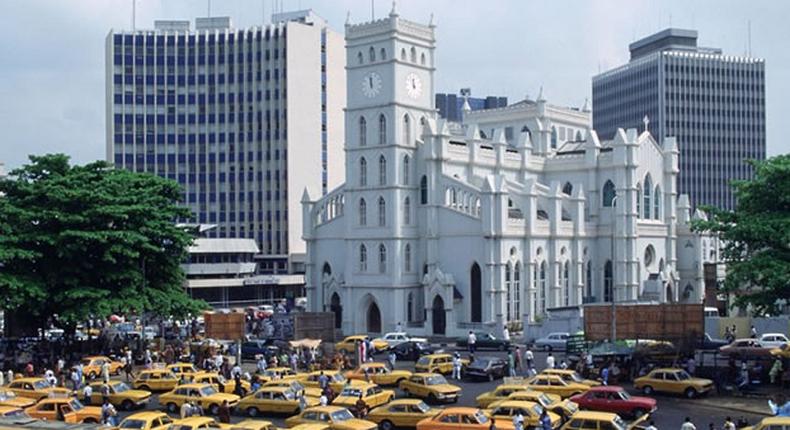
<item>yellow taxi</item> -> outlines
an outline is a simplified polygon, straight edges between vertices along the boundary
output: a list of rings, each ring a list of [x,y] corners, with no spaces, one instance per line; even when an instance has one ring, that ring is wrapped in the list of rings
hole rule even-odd
[[[299,414],[288,418],[285,421],[286,426],[293,428],[300,424],[306,424],[315,423],[328,425],[331,430],[373,430],[377,428],[377,424],[370,421],[355,418],[347,408],[336,406],[319,406],[306,409]]]
[[[219,393],[211,384],[186,384],[181,385],[170,391],[159,396],[159,404],[164,407],[171,413],[177,413],[184,402],[193,402],[204,409],[208,411],[213,415],[217,414],[223,401],[227,401],[230,408],[234,408],[241,398],[235,394]]]
[[[530,401],[512,400],[506,400],[499,403],[496,407],[491,409],[490,412],[486,411],[488,416],[497,420],[502,420],[512,423],[513,417],[520,413],[524,419],[524,428],[533,428],[540,427],[540,419],[543,409],[539,404]],[[546,412],[550,419],[552,428],[557,428],[561,423],[561,417],[553,412]]]
[[[194,364],[190,363],[172,363],[174,364],[166,365],[165,369],[175,375],[179,379],[183,377],[188,379],[201,372]]]
[[[293,392],[297,394],[301,392],[306,397],[310,397],[318,399],[322,393],[320,388],[306,387],[297,379],[282,379],[278,380],[273,380],[263,384],[263,387],[285,387],[290,388]]]
[[[366,417],[367,420],[377,423],[380,430],[391,430],[395,428],[409,427],[411,428],[416,427],[417,423],[423,419],[432,417],[440,412],[440,409],[429,407],[426,403],[419,399],[396,399],[386,405],[381,406],[371,410]]]
[[[565,398],[588,391],[590,387],[587,385],[574,382],[568,382],[558,375],[538,374],[527,382],[527,387],[531,389],[551,394],[555,394]]]
[[[227,380],[223,376],[213,372],[200,372],[195,374],[191,378],[191,383],[203,383],[210,384],[219,390],[221,385],[223,388],[222,392],[227,393],[235,393],[236,384],[235,379]],[[249,393],[251,389],[251,383],[245,380],[241,380],[241,385],[244,393]]]
[[[131,410],[137,407],[144,407],[149,402],[151,395],[151,391],[137,390],[131,389],[126,383],[119,381],[111,381],[107,386],[109,393],[108,398],[111,404],[124,410]],[[104,397],[102,389],[104,384],[103,382],[95,382],[90,384],[92,391],[90,400],[93,405],[101,405]]]
[[[118,428],[122,429],[139,430],[168,430],[173,421],[168,415],[162,412],[154,411],[145,411],[130,415],[120,422]]]
[[[27,418],[29,417],[25,411],[22,408],[10,406],[0,406],[0,417],[15,418]]]
[[[9,384],[8,383],[7,389],[18,396],[34,399],[36,402],[51,395],[56,395],[60,396],[69,395],[73,392],[65,388],[57,387],[52,386],[45,378],[38,377],[16,379]]]
[[[452,372],[453,366],[453,359],[452,354],[438,353],[436,354],[430,354],[422,356],[418,359],[415,365],[415,372],[448,374]],[[462,372],[469,363],[469,359],[461,359]]]
[[[778,347],[770,350],[770,354],[775,357],[784,358],[790,358],[790,343],[784,343]]]
[[[359,400],[360,396],[369,409],[377,407],[387,403],[393,400],[395,396],[394,390],[384,390],[376,384],[368,383],[363,385],[351,385],[344,388],[332,401],[332,405],[339,406],[352,407]]]
[[[377,362],[369,362],[362,364],[355,369],[346,373],[345,375],[347,379],[367,381],[375,383],[379,385],[396,385],[411,376],[412,372],[401,370],[390,370],[385,363]]]
[[[279,430],[272,422],[263,420],[255,420],[247,419],[232,425],[232,430]]]
[[[259,379],[264,383],[268,382],[272,380],[281,379],[293,379],[298,377],[299,375],[290,368],[286,367],[276,367],[272,368],[268,368],[264,371],[259,373]]]
[[[425,399],[432,403],[441,402],[448,402],[457,403],[462,388],[448,383],[443,375],[432,373],[415,373],[409,378],[399,384],[399,387],[408,397],[409,395]]]
[[[133,388],[146,391],[168,391],[174,389],[178,384],[178,380],[174,374],[167,370],[163,369],[142,370],[136,377],[132,383]]]
[[[653,370],[645,376],[639,377],[634,380],[634,388],[640,390],[646,395],[650,395],[654,392],[660,392],[676,394],[682,394],[689,398],[693,398],[706,393],[713,389],[713,381],[707,379],[691,377],[684,369],[672,368],[658,368]]]
[[[578,411],[580,407],[575,402],[568,400],[563,400],[560,396],[553,394],[549,394],[532,390],[518,391],[512,393],[504,400],[495,401],[488,406],[490,408],[496,408],[502,401],[515,400],[530,401],[538,404],[542,407],[560,416],[566,420]]]
[[[416,430],[489,430],[491,425],[491,419],[484,412],[479,409],[468,407],[454,407],[442,410],[434,416],[420,421],[416,426]],[[501,429],[512,428],[512,424],[504,420],[493,420],[497,429]]]
[[[293,427],[290,427],[290,430],[331,430],[332,427],[326,424],[320,423],[302,423],[304,424],[299,424]]]
[[[175,420],[168,430],[192,430],[205,429],[228,430],[232,428],[232,425],[228,424],[218,423],[213,417],[199,416],[194,416],[186,418]]]
[[[21,408],[23,409],[27,407],[31,406],[37,402],[31,398],[18,396],[13,391],[2,389],[0,386],[0,406],[5,407]]]
[[[599,386],[601,385],[601,382],[584,378],[579,375],[575,370],[567,369],[544,369],[541,374],[553,375],[557,375],[566,381],[569,382],[577,383],[586,385],[590,387]]]
[[[357,344],[369,338],[369,336],[363,335],[353,335],[347,337],[341,341],[336,343],[335,346],[336,351],[352,354],[356,353],[357,349]],[[375,353],[385,351],[389,346],[387,342],[379,339],[370,340]]]
[[[93,406],[85,406],[76,399],[68,397],[50,397],[41,400],[35,405],[24,410],[28,415],[33,418],[52,421],[56,420],[71,423],[99,423],[101,419],[101,408]]]
[[[328,383],[334,392],[340,392],[347,385],[349,385],[349,380],[345,377],[343,373],[337,370],[323,370],[300,374],[297,378],[306,388],[316,388],[320,391],[320,382],[319,380],[322,373],[328,378]],[[359,383],[359,381],[351,380],[352,385]]]
[[[790,428],[790,417],[782,416],[773,416],[764,418],[758,423],[753,426],[744,427],[739,430],[773,430],[786,429]]]
[[[501,384],[493,390],[485,392],[477,396],[476,401],[479,408],[487,408],[493,402],[507,399],[512,393],[529,390],[525,385],[515,384]]]
[[[243,398],[238,403],[237,408],[251,417],[255,417],[259,416],[263,413],[283,413],[294,414],[299,412],[300,408],[299,394],[287,387],[263,387],[254,393]],[[316,406],[320,402],[315,398],[311,398],[305,397],[305,403],[309,406]]]
[[[81,359],[80,362],[83,367],[83,373],[87,379],[92,379],[101,376],[101,368],[104,363],[109,363],[109,371],[111,375],[118,375],[124,366],[121,362],[112,360],[108,357],[104,356],[89,356]]]
[[[634,428],[648,417],[645,415],[628,425],[624,422],[620,416],[614,413],[591,411],[582,410],[578,412],[560,428],[563,430],[629,430]]]

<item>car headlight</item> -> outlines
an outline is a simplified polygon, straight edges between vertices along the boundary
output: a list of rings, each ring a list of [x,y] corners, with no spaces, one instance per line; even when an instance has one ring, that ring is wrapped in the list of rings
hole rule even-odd
[[[443,399],[445,396],[445,394],[441,393],[437,393],[436,397],[439,399]]]

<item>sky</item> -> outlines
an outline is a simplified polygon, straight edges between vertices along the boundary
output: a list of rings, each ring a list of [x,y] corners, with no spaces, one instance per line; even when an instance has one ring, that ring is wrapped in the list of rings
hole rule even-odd
[[[790,95],[790,29],[785,18],[790,14],[790,2],[762,0],[741,1],[723,0],[398,0],[397,7],[402,18],[427,23],[432,15],[437,27],[437,62],[436,87],[438,92],[457,92],[460,88],[471,87],[473,96],[507,95],[511,102],[537,95],[541,87],[549,103],[580,107],[591,94],[591,76],[629,61],[628,43],[670,26],[699,30],[699,45],[723,48],[725,54],[742,55],[747,51],[751,23],[751,55],[766,59],[767,155],[790,153],[790,139],[780,137],[783,113]],[[110,29],[127,30],[132,28],[132,0],[3,0],[0,23],[0,159],[8,170],[26,163],[28,154],[64,152],[80,163],[105,158],[105,38]],[[386,16],[392,5],[391,0],[154,0],[136,0],[135,28],[152,28],[155,19],[190,19],[206,15],[231,17],[236,28],[260,25],[280,3],[285,11],[311,8],[341,33],[348,12],[353,23]]]

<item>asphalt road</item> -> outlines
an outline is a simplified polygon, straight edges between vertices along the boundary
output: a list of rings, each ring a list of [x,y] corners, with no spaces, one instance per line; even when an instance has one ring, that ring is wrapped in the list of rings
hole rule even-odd
[[[731,416],[734,420],[742,416],[746,418],[750,424],[759,421],[762,417],[757,415],[745,414],[721,407],[712,407],[701,402],[678,397],[657,394],[653,396],[658,400],[658,409],[651,418],[659,429],[679,429],[684,420],[688,415],[699,430],[706,430],[709,423],[713,423],[717,429],[721,428],[727,416]],[[501,379],[493,382],[485,381],[450,381],[448,375],[448,381],[462,387],[462,396],[457,405],[462,406],[475,406],[475,399],[479,394],[492,389],[502,383]],[[268,420],[279,426],[284,427],[284,421],[287,416],[267,416],[256,418]],[[540,352],[535,354],[536,365],[539,371],[544,365],[546,354]],[[397,362],[396,369],[413,370],[414,362]],[[154,395],[146,410],[159,410],[158,396]],[[500,352],[478,351],[475,356],[505,356]],[[237,412],[232,418],[232,423],[249,418]],[[245,370],[252,370],[254,367],[252,363],[244,363]],[[120,419],[134,412],[120,411]],[[395,387],[396,397],[400,397],[404,394]],[[555,353],[558,362],[563,357],[561,353]],[[637,395],[629,385],[625,385],[626,389]],[[384,359],[382,355],[377,359]]]

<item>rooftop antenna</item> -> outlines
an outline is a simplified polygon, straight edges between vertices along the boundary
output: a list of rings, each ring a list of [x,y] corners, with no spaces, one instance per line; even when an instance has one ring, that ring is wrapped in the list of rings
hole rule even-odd
[[[371,21],[375,21],[375,0],[371,0]]]

